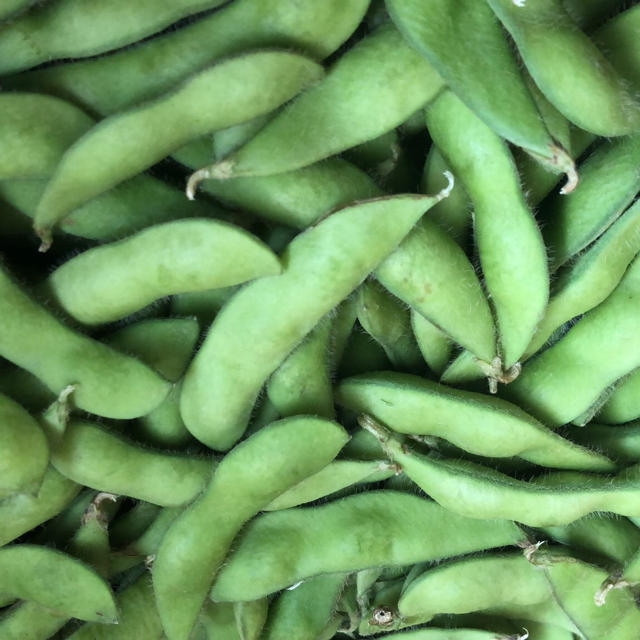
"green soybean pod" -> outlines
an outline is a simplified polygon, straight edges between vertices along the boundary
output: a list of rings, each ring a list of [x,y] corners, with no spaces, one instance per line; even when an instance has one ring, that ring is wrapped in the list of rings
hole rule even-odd
[[[480,118],[501,137],[526,150],[553,171],[567,173],[569,181],[563,191],[570,192],[578,181],[573,160],[551,135],[523,78],[517,59],[498,21],[488,5],[474,0],[437,0],[426,5],[418,0],[387,0],[386,5],[394,22],[406,38],[433,65],[452,91]]]
[[[92,119],[76,106],[58,98],[33,93],[3,92],[0,98],[0,145],[3,150],[3,158],[0,164],[0,180],[44,178],[49,177],[56,167],[65,151],[93,125]]]
[[[277,112],[275,109],[273,112],[259,116],[247,121],[213,133],[211,137],[210,152],[209,159],[221,159],[230,154],[250,139],[272,119]]]
[[[259,640],[268,616],[269,601],[266,597],[258,600],[237,603],[233,603],[233,609],[240,640]]]
[[[5,270],[0,270],[0,307],[2,311],[0,322],[0,353],[4,357],[37,376],[55,393],[59,393],[69,385],[77,385],[73,399],[78,408],[106,417],[119,418],[132,418],[144,415],[160,404],[168,392],[170,384],[140,362],[117,352],[98,342],[73,331],[28,297],[9,277]]]
[[[581,254],[571,263],[559,271],[553,284],[549,304],[524,357],[528,357],[538,351],[551,336],[554,331],[573,318],[595,307],[606,299],[620,281],[629,265],[640,249],[640,203],[636,203],[628,210],[586,251]]]
[[[165,296],[185,292],[233,286],[256,278],[278,274],[282,268],[276,255],[256,237],[240,228],[215,220],[192,219],[171,222],[151,227],[121,241],[92,248],[74,257],[57,268],[42,285],[42,291],[70,316],[86,325],[94,325],[118,320]],[[135,279],[130,278],[132,271],[136,273]]]
[[[224,128],[272,110],[321,77],[323,71],[320,65],[301,55],[279,51],[263,51],[243,55],[223,61],[191,77],[176,89],[136,108],[106,118],[68,149],[40,200],[34,220],[34,227],[43,241],[43,251],[51,241],[51,230],[55,223],[83,203],[144,170],[188,142],[214,130]]]
[[[63,476],[50,466],[45,473],[37,495],[23,494],[18,494],[0,501],[0,547],[12,541],[63,511],[81,490],[81,486]]]
[[[0,500],[16,493],[32,493],[37,492],[47,468],[49,457],[49,451],[46,438],[36,420],[18,404],[5,395],[0,394]]]
[[[136,42],[191,14],[210,9],[223,4],[225,0],[180,0],[174,3],[145,1],[132,4],[124,0],[106,0],[97,5],[89,0],[59,0],[44,4],[0,27],[0,75],[4,75],[57,59],[92,56]]]
[[[413,308],[411,311],[411,326],[419,348],[425,361],[431,370],[438,376],[442,374],[451,358],[451,354],[453,347],[453,343],[449,336],[438,327],[428,320]]]
[[[345,574],[332,574],[316,576],[304,582],[292,590],[284,590],[271,605],[268,618],[263,636],[264,640],[288,640],[292,638],[299,640],[316,640],[330,620],[335,608],[340,593],[344,586],[345,580]]]
[[[54,636],[69,620],[69,617],[46,608],[39,604],[29,601],[21,601],[9,609],[0,616],[0,633],[3,640],[43,640]]]
[[[45,547],[34,545],[21,544],[7,546],[0,549],[0,592],[14,594],[20,598],[34,602],[65,615],[91,621],[106,623],[117,623],[116,609],[112,594],[106,582],[85,564],[68,555]]]
[[[606,424],[618,424],[632,421],[640,418],[640,402],[639,398],[640,388],[640,369],[636,369],[619,384],[596,415],[597,420]]]
[[[624,0],[607,0],[605,3],[600,0],[563,0],[564,8],[574,21],[583,29],[590,30],[602,24],[611,15],[619,11],[621,7],[625,5]]]
[[[384,636],[385,640],[526,640],[527,635],[521,635],[515,636],[511,635],[497,634],[492,631],[468,628],[426,628],[418,630],[387,634]],[[557,640],[567,640],[565,637]],[[547,640],[555,640],[550,638]]]
[[[569,437],[576,441],[604,452],[622,464],[631,464],[640,462],[640,422],[633,422],[628,424],[611,426],[612,425],[590,423],[587,428],[573,428],[569,433]],[[598,414],[598,421],[602,418]]]
[[[617,467],[607,457],[575,444],[553,432],[515,405],[500,399],[468,391],[455,390],[419,377],[395,372],[374,372],[363,375],[341,381],[335,390],[336,402],[353,411],[370,415],[399,433],[440,437],[473,454],[491,457],[506,457],[517,456],[539,465],[558,468],[600,471],[613,471]]]
[[[508,397],[550,426],[558,426],[569,422],[588,410],[608,387],[626,374],[640,366],[640,344],[638,340],[637,319],[640,308],[640,258],[636,256],[617,287],[604,302],[584,315],[569,331],[565,336],[537,357],[528,362],[519,378],[507,388]]]
[[[506,144],[469,110],[463,103],[450,92],[445,92],[427,109],[427,125],[433,139],[464,185],[474,205],[474,230],[481,264],[487,288],[496,314],[499,348],[503,369],[508,370],[517,363],[524,352],[544,311],[548,299],[549,281],[545,250],[541,234],[523,196],[513,159]]]
[[[242,640],[237,627],[234,611],[234,606],[229,603],[220,603],[206,602],[199,614],[197,624],[191,637],[195,640],[216,640],[219,638],[225,638],[225,640]]]
[[[409,46],[393,26],[385,25],[361,41],[334,65],[324,80],[290,104],[246,144],[221,162],[202,169],[192,174],[186,191],[192,198],[198,182],[209,178],[226,179],[238,176],[262,176],[298,169],[377,137],[399,125],[416,110],[434,98],[443,89],[443,82],[431,65]]]
[[[143,535],[155,520],[161,511],[161,507],[145,502],[139,502],[123,514],[117,514],[109,528],[109,536],[110,542],[114,549],[117,549],[127,545]]]
[[[477,520],[464,518],[416,495],[391,491],[372,491],[344,498],[318,507],[292,509],[262,514],[248,524],[238,538],[235,547],[215,580],[211,594],[214,601],[235,601],[261,597],[316,575],[351,572],[374,567],[398,567],[516,543],[524,536],[514,523],[504,520]],[[415,536],[416,531],[421,531],[423,535]]]
[[[235,0],[214,14],[187,26],[129,49],[96,59],[57,66],[7,78],[5,86],[49,93],[65,97],[93,114],[106,115],[126,109],[169,90],[184,78],[204,68],[222,57],[264,47],[281,47],[308,53],[320,60],[334,52],[356,30],[370,0],[329,0],[319,3],[315,0]]]
[[[203,344],[186,373],[181,398],[181,413],[186,426],[193,435],[213,449],[227,450],[241,437],[258,394],[267,378],[319,321],[353,291],[366,277],[400,242],[427,209],[447,194],[446,190],[433,197],[407,195],[365,201],[337,211],[294,239],[280,257],[285,269],[281,275],[264,278],[245,286],[231,299],[216,318]]]
[[[527,68],[542,91],[552,104],[571,121],[583,129],[605,137],[629,134],[640,127],[640,105],[631,92],[625,79],[619,75],[611,64],[593,42],[574,23],[564,9],[560,0],[541,0],[517,6],[510,0],[488,0],[489,4],[510,33]]]
[[[153,578],[158,608],[165,632],[169,640],[188,639],[211,584],[225,557],[233,539],[243,524],[282,492],[326,466],[337,454],[348,439],[346,432],[337,424],[320,418],[300,416],[282,420],[262,428],[224,457],[203,494],[182,514],[174,521],[161,543],[153,568]],[[215,534],[212,538],[210,526],[214,523]],[[248,595],[243,601],[258,599]]]

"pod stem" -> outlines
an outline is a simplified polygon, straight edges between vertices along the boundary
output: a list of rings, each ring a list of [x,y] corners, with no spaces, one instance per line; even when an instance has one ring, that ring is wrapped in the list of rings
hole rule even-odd
[[[223,180],[230,179],[233,175],[233,170],[234,162],[229,160],[225,160],[200,169],[191,174],[188,180],[186,188],[186,195],[189,200],[194,200],[196,191],[199,184],[204,180],[210,179]]]
[[[38,249],[39,253],[44,253],[48,251],[52,244],[52,234],[51,227],[40,227],[36,226],[34,228],[36,235],[40,238],[41,242]]]

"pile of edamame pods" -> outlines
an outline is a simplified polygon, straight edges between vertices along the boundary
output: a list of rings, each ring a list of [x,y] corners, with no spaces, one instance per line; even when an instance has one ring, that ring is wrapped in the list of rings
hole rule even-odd
[[[640,640],[640,2],[617,0],[0,0],[0,640],[324,640],[372,637],[396,640]]]

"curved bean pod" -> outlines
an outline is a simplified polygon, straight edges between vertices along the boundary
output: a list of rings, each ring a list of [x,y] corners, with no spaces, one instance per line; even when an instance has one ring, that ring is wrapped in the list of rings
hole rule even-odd
[[[598,420],[607,424],[616,424],[628,422],[640,418],[640,402],[639,398],[640,390],[640,370],[636,370],[625,379],[616,388],[596,416]]]
[[[240,640],[259,640],[267,618],[269,606],[269,602],[267,598],[257,600],[233,604],[233,609]]]
[[[366,277],[400,242],[427,209],[447,194],[446,190],[434,197],[400,196],[370,200],[339,210],[293,240],[281,257],[285,269],[281,275],[261,279],[246,286],[233,297],[216,318],[204,343],[186,373],[181,400],[181,413],[186,426],[193,435],[213,449],[227,450],[240,438],[246,427],[253,404],[266,379],[319,321],[353,291]]]
[[[516,543],[523,535],[514,523],[503,520],[477,520],[464,518],[431,502],[410,494],[390,491],[373,491],[351,496],[319,507],[294,509],[264,514],[253,520],[238,538],[236,546],[214,583],[211,595],[215,601],[236,601],[262,597],[310,577],[322,574],[352,572],[371,567],[386,567],[413,564]]]
[[[595,45],[574,23],[564,9],[560,0],[539,0],[535,3],[530,2],[521,7],[515,6],[512,0],[488,0],[489,4],[510,33],[527,68],[549,101],[570,120],[582,128],[602,136],[615,136],[629,134],[640,127],[640,104],[634,97],[625,79],[619,75],[611,64]]]
[[[627,425],[615,426],[603,425],[590,423],[587,428],[573,428],[569,433],[570,437],[580,443],[597,448],[621,463],[625,464],[640,463],[640,423],[636,422]]]
[[[397,633],[388,634],[384,636],[385,640],[525,640],[526,636],[519,636],[515,637],[511,635],[507,636],[490,631],[466,628],[443,629],[435,628],[427,628],[414,631],[405,631]]]
[[[3,394],[0,394],[0,500],[17,492],[32,492],[39,487],[48,466],[49,452],[46,438],[36,420],[19,405]]]
[[[21,544],[8,546],[0,549],[0,591],[13,594],[22,599],[32,601],[62,614],[80,619],[105,623],[117,623],[116,608],[110,588],[102,578],[85,564],[66,554],[41,546]]]
[[[518,407],[503,400],[472,392],[452,389],[416,376],[392,372],[375,372],[340,381],[335,392],[336,401],[350,410],[371,415],[398,433],[438,436],[471,453],[491,457],[507,457],[516,456],[543,466],[569,469],[613,471],[616,466],[606,457],[577,445],[554,433]]]
[[[216,640],[219,638],[225,638],[225,640],[244,640],[239,634],[235,617],[234,608],[230,603],[213,603],[208,601],[204,605],[198,617],[198,621],[194,635],[199,640]]]
[[[0,268],[0,353],[4,357],[37,376],[55,393],[59,393],[69,385],[77,384],[74,401],[78,408],[106,417],[119,418],[132,418],[144,415],[160,404],[168,392],[170,384],[137,360],[116,352],[102,344],[71,330],[33,301],[13,283],[5,271]]]
[[[210,9],[223,4],[225,0],[182,0],[171,2],[143,1],[132,4],[126,0],[106,0],[97,5],[90,0],[64,0],[45,4],[0,27],[0,76],[56,59],[92,56],[136,42],[191,14]]]
[[[226,7],[210,16],[178,30],[129,49],[96,59],[57,66],[7,78],[3,85],[14,89],[35,90],[61,96],[79,105],[90,113],[104,116],[123,110],[168,91],[187,76],[201,70],[222,57],[262,47],[282,47],[308,53],[321,60],[338,48],[355,30],[368,6],[370,0],[326,0],[320,4],[315,0],[235,0]]]
[[[427,109],[427,126],[435,142],[464,185],[474,205],[474,229],[482,269],[496,315],[500,353],[503,369],[507,370],[517,363],[527,346],[543,313],[548,300],[549,282],[545,251],[541,234],[523,196],[513,159],[506,144],[482,122],[457,98],[450,92],[445,92]]]
[[[69,315],[83,324],[92,325],[118,320],[146,306],[159,298],[177,293],[226,287],[264,276],[276,275],[283,270],[276,255],[256,237],[240,228],[214,220],[191,219],[165,223],[144,230],[122,241],[89,249],[58,267],[43,284],[43,292],[49,295]]]
[[[446,333],[436,326],[415,310],[411,309],[411,323],[413,332],[420,350],[425,361],[431,370],[437,375],[441,375],[450,359],[453,347],[453,343]]]
[[[49,610],[35,602],[23,601],[10,609],[0,617],[0,633],[3,640],[40,640],[54,636],[69,620],[67,616]]]
[[[348,439],[346,432],[338,424],[319,418],[299,416],[273,423],[254,434],[223,458],[205,491],[198,500],[174,521],[161,543],[153,568],[153,578],[157,604],[164,630],[169,640],[188,639],[215,575],[219,570],[233,539],[244,523],[285,490],[326,466],[336,455]],[[257,600],[250,594],[242,600]]]
[[[443,89],[443,82],[431,65],[409,46],[391,25],[385,25],[361,41],[344,55],[329,72],[324,81],[300,96],[271,121],[245,145],[223,161],[195,172],[190,178],[187,193],[192,197],[199,181],[210,178],[225,179],[241,176],[262,176],[298,169],[377,137],[399,125],[418,109],[434,98]]]
[[[640,335],[637,330],[637,319],[640,312],[640,257],[636,257],[617,287],[604,302],[584,315],[565,336],[536,358],[528,362],[519,378],[507,388],[508,397],[550,426],[559,426],[576,418],[589,409],[609,386],[626,374],[640,366]]]
[[[140,107],[106,118],[68,149],[40,200],[34,219],[34,226],[43,243],[42,251],[51,243],[51,227],[75,208],[103,192],[149,167],[188,142],[214,130],[224,128],[272,110],[321,77],[323,69],[310,59],[296,54],[278,51],[265,51],[246,54],[220,62],[190,78],[176,89]],[[150,141],[149,131],[162,132]]]

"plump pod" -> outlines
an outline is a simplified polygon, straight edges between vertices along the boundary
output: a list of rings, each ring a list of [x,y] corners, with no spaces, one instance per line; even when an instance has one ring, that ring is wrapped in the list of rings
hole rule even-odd
[[[637,369],[627,377],[619,384],[598,413],[596,418],[600,421],[609,424],[618,424],[632,421],[640,418],[640,370]]]
[[[214,130],[224,128],[272,110],[321,77],[323,73],[322,67],[308,58],[296,54],[278,51],[266,51],[245,54],[219,63],[193,76],[173,91],[139,107],[106,118],[73,145],[65,154],[39,202],[34,221],[34,227],[43,240],[43,251],[51,240],[51,229],[57,221],[85,202],[151,166],[188,142]]]
[[[0,270],[0,354],[38,377],[57,395],[69,385],[78,385],[74,395],[74,403],[78,408],[106,417],[127,419],[144,415],[160,404],[168,392],[170,384],[140,362],[113,350],[98,342],[73,331],[28,297],[9,277],[5,270]]]
[[[168,223],[152,227],[119,242],[90,249],[66,262],[53,272],[44,284],[43,289],[69,315],[80,322],[90,325],[114,321],[145,307],[156,299],[173,294],[231,286],[259,277],[278,274],[281,270],[280,262],[274,253],[254,236],[240,228],[214,220],[193,219]]]
[[[479,520],[467,519],[415,495],[390,491],[372,491],[348,497],[322,506],[287,510],[264,514],[253,520],[238,538],[237,545],[214,583],[211,595],[215,601],[235,601],[262,597],[316,575],[352,572],[371,567],[392,567],[445,558],[475,551],[514,544],[524,536],[514,523],[504,520]]]
[[[573,428],[570,433],[571,438],[580,443],[597,448],[613,458],[624,464],[631,464],[640,462],[640,423],[634,422],[626,425],[617,425],[613,426],[591,423],[585,428]],[[602,417],[599,413],[597,421]]]
[[[0,633],[3,640],[40,640],[51,637],[65,625],[70,620],[67,616],[52,611],[34,602],[22,601],[4,613],[0,619]]]
[[[0,549],[0,592],[13,594],[22,599],[32,601],[65,615],[86,620],[113,623],[117,621],[116,608],[110,588],[104,580],[88,566],[66,554],[41,546],[23,544],[8,546]]]
[[[187,428],[197,438],[213,449],[227,450],[241,437],[258,393],[267,378],[322,318],[352,292],[366,277],[400,242],[426,210],[447,192],[434,197],[400,196],[366,201],[337,211],[294,239],[281,256],[284,269],[282,275],[264,278],[246,286],[231,299],[216,318],[203,345],[186,373],[181,400],[181,412]]]

